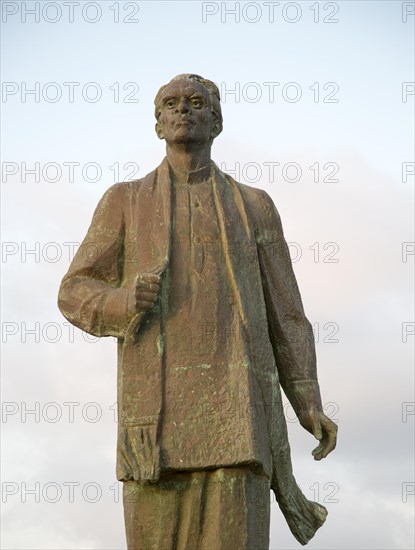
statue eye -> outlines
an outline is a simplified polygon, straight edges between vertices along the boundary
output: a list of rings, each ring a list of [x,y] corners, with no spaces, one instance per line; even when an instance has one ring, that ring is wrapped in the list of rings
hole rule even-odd
[[[172,99],[168,99],[165,103],[164,106],[169,109],[174,108],[177,102],[174,98],[170,98]]]
[[[203,107],[203,102],[202,100],[198,98],[194,98],[193,100],[192,98],[192,105],[197,109],[199,109]]]

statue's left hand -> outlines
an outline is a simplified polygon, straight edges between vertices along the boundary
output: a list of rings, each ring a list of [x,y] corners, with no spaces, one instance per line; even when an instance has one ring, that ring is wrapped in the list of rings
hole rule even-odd
[[[315,438],[319,440],[319,445],[311,452],[315,460],[320,460],[328,455],[336,447],[338,426],[320,410],[312,408],[303,412],[299,417],[300,424],[308,431],[313,434]]]

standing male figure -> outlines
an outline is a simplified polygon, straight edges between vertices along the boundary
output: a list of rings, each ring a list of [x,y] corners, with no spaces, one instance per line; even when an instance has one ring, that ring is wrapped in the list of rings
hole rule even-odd
[[[300,421],[320,442],[313,454],[318,461],[335,448],[337,427],[323,412],[317,379],[313,330],[305,316],[278,213],[267,192],[238,183],[218,169],[211,159],[211,145],[223,128],[219,92],[214,83],[197,75],[186,74],[176,77],[160,89],[155,99],[156,133],[166,141],[166,157],[158,168],[142,179],[113,185],[100,201],[87,234],[60,286],[59,307],[67,320],[92,335],[118,337],[118,415],[117,478],[124,483],[124,509],[128,550],[263,550],[269,547],[270,487],[274,492],[294,536],[304,545],[325,521],[326,508],[305,499],[293,476],[280,388],[281,384]]]

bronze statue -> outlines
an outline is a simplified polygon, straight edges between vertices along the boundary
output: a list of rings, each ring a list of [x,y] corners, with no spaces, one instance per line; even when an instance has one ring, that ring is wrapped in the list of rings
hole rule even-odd
[[[97,206],[90,228],[62,282],[59,294],[59,309],[71,323],[96,336],[118,337],[118,422],[117,477],[124,485],[124,509],[128,548],[144,550],[234,550],[268,549],[271,488],[292,532],[300,543],[306,544],[326,519],[326,508],[306,499],[294,480],[281,395],[280,384],[304,427],[320,441],[313,453],[315,460],[323,459],[336,445],[337,426],[323,412],[317,377],[314,340],[311,325],[306,319],[279,217],[273,201],[265,191],[236,182],[211,161],[211,144],[223,129],[219,92],[214,83],[195,74],[182,74],[160,89],[155,99],[156,133],[166,141],[166,156],[158,168],[141,179],[112,185]]]

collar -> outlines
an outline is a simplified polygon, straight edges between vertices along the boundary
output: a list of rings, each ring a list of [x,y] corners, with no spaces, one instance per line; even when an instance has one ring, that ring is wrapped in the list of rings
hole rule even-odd
[[[210,180],[211,176],[212,163],[211,163],[201,168],[194,171],[190,171],[187,175],[187,178],[179,178],[175,175],[171,166],[169,165],[170,174],[172,182],[176,185],[191,185],[208,181]]]

